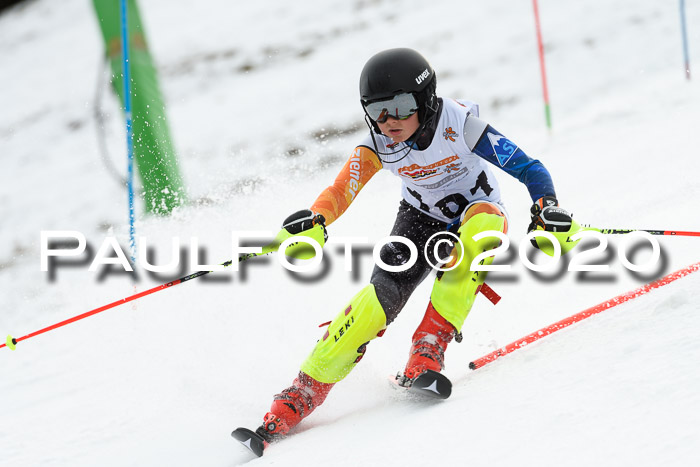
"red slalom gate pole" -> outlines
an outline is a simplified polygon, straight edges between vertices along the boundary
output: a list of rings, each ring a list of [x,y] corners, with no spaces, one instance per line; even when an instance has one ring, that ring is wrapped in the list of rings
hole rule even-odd
[[[14,351],[17,343],[22,341],[53,330],[96,314],[101,312],[138,299],[161,290],[175,286],[182,283],[202,276],[208,274],[213,271],[198,271],[198,272],[185,276],[174,281],[162,284],[142,292],[127,297],[102,306],[81,314],[38,330],[16,339],[8,335],[5,343],[0,344],[0,348],[7,347]],[[244,261],[255,256],[262,256],[272,252],[271,251],[260,253],[251,253],[240,256],[238,262]],[[234,263],[232,259],[221,264],[221,266],[227,267]]]
[[[550,106],[545,63],[543,42],[542,38],[538,4],[537,0],[533,0],[533,5],[535,21],[538,50],[542,83],[545,108],[545,114],[547,127],[551,130],[552,127],[551,122],[551,117]]]
[[[638,297],[647,293],[654,289],[664,286],[676,280],[699,270],[700,268],[700,261],[678,271],[670,274],[658,280],[613,298],[539,330],[535,332],[471,362],[468,367],[473,370],[478,369],[495,360],[514,351],[522,348],[544,337],[601,312]]]
[[[680,0],[680,7],[681,29],[683,48],[685,73],[687,80],[691,80],[690,67],[690,62],[688,48],[688,44],[686,24],[685,4],[685,0]]]

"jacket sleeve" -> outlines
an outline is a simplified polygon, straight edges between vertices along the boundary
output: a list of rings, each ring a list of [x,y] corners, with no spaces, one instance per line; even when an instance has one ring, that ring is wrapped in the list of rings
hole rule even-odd
[[[556,196],[552,179],[547,169],[539,160],[530,158],[526,153],[502,134],[485,122],[470,114],[464,125],[464,137],[470,149],[477,155],[514,177],[526,185],[533,202],[544,196]]]
[[[329,225],[339,218],[347,209],[367,182],[382,168],[381,163],[373,150],[365,146],[358,146],[339,173],[334,183],[325,189],[318,197],[311,207],[312,211],[323,215],[326,220],[326,225]]]

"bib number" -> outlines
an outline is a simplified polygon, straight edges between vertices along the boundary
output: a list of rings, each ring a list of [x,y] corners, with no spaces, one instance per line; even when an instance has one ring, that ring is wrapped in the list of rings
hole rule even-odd
[[[464,211],[470,202],[462,193],[451,193],[435,203],[435,205],[446,218],[453,219],[458,218]],[[475,185],[469,191],[473,196],[480,188],[488,197],[494,189],[489,185],[486,173],[483,170],[477,178]],[[420,203],[420,209],[426,212],[430,212],[430,206],[424,202],[421,194],[417,191],[407,187],[407,191]]]

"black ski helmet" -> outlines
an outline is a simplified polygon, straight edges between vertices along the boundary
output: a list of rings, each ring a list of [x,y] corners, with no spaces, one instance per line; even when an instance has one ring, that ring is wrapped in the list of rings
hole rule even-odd
[[[437,111],[436,80],[435,71],[424,57],[414,50],[407,48],[396,48],[382,51],[371,57],[364,66],[360,76],[360,89],[361,103],[364,105],[373,101],[389,98],[402,93],[410,93],[414,95],[419,107],[418,115],[420,123],[424,123]],[[379,129],[375,121],[371,121],[372,125],[378,134]]]

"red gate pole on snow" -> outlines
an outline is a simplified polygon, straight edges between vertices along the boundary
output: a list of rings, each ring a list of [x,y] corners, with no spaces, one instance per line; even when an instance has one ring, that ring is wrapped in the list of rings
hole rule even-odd
[[[654,289],[664,286],[678,279],[700,270],[700,261],[668,275],[660,279],[618,296],[541,329],[473,361],[469,365],[470,369],[474,370],[480,368],[496,359],[528,345],[540,339],[596,314],[638,297],[647,293]]]

